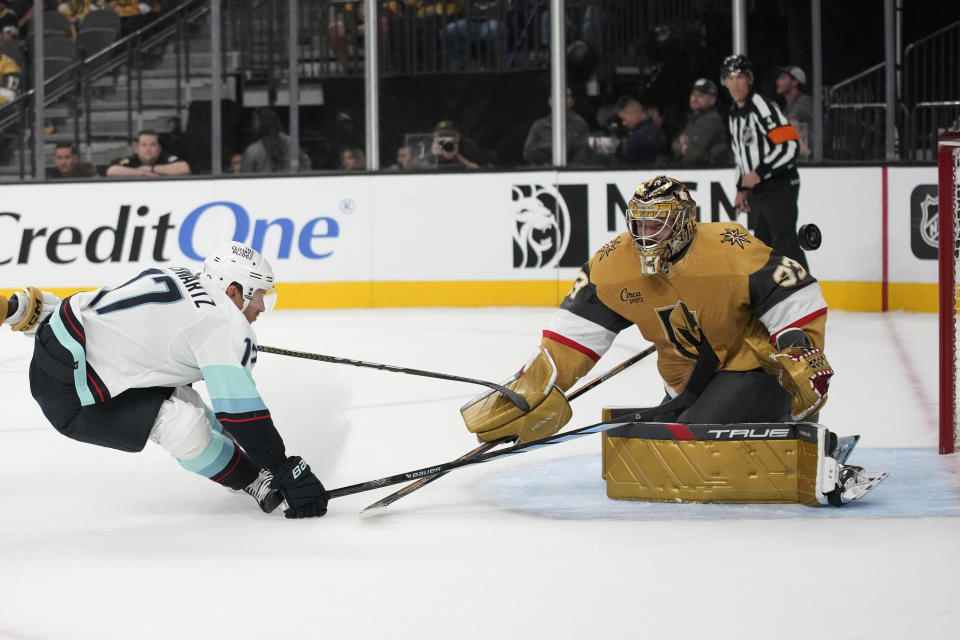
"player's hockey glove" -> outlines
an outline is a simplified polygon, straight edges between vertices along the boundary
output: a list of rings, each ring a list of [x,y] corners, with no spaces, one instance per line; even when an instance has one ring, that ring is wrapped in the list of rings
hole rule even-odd
[[[530,412],[525,412],[516,406],[500,393],[493,391],[471,401],[461,408],[461,413],[468,430],[477,434],[478,440],[490,442],[506,438],[517,439],[522,443],[550,436],[555,433],[571,419],[572,411],[561,389],[554,384],[557,378],[557,369],[553,360],[545,350],[541,349],[537,356],[527,365],[521,374],[506,386],[526,399],[531,407]]]
[[[54,310],[61,299],[51,293],[42,291],[36,287],[30,286],[23,290],[13,293],[9,300],[0,295],[0,310],[2,314],[0,321],[11,326],[11,330],[31,334],[35,332],[38,324]]]
[[[827,400],[829,383],[834,373],[822,349],[803,346],[788,346],[777,352],[769,341],[748,338],[746,342],[756,355],[762,368],[778,379],[779,384],[793,396],[791,415],[794,420],[800,421],[821,410]]]
[[[328,495],[320,481],[312,472],[308,464],[300,456],[290,456],[274,473],[272,487],[282,493],[288,507],[284,512],[287,518],[322,517],[327,512]]]

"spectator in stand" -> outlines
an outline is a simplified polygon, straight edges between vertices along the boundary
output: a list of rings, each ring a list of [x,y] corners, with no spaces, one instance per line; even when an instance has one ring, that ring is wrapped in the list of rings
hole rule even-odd
[[[187,162],[174,155],[164,153],[161,146],[158,133],[152,130],[143,130],[138,135],[134,154],[112,161],[106,172],[107,177],[152,178],[185,175],[190,174],[190,168]]]
[[[718,90],[714,82],[706,78],[700,78],[694,84],[691,90],[689,100],[691,112],[684,130],[673,142],[673,157],[684,166],[727,166],[733,163],[726,125],[718,111],[716,105]]]
[[[0,107],[16,99],[20,91],[22,70],[19,64],[12,58],[3,53],[0,53]]]
[[[622,163],[629,165],[642,165],[655,163],[669,156],[669,147],[666,135],[656,120],[657,111],[651,104],[643,102],[632,96],[628,95],[620,98],[617,104],[618,116],[628,133],[623,141],[620,151]]]
[[[390,167],[391,170],[407,170],[410,166],[413,159],[413,156],[410,148],[406,146],[400,146],[396,152],[396,160]]]
[[[288,135],[283,133],[280,120],[276,112],[269,108],[260,108],[255,111],[253,124],[256,140],[243,151],[242,173],[271,173],[284,172],[290,169],[289,149],[290,139]],[[310,159],[300,150],[300,170],[310,170]]]
[[[575,102],[571,89],[566,87],[566,140],[567,162],[571,165],[582,165],[590,163],[592,156],[588,141],[589,133],[589,126],[584,118],[577,114],[573,109]],[[526,162],[532,165],[552,165],[553,161],[552,150],[552,114],[534,122],[529,131],[523,147],[523,155]],[[547,103],[552,107],[552,96],[548,96]]]
[[[603,0],[580,0],[580,2],[566,4],[565,29],[568,45],[578,39],[588,43],[594,52],[602,51],[602,47],[606,38],[604,34],[607,22],[607,11],[602,6]],[[544,53],[549,53],[552,27],[550,17],[549,2],[545,2],[540,5],[540,22],[537,45]],[[579,34],[573,26],[579,25]],[[548,56],[545,61],[549,60]]]
[[[354,73],[363,71],[363,59],[356,60],[356,64],[352,64],[350,57],[350,47],[351,43],[357,48],[362,48],[361,44],[365,33],[365,9],[363,5],[363,0],[358,0],[357,4],[347,3],[342,5],[342,10],[330,23],[328,27],[328,38],[330,47],[338,66],[337,71],[341,73]],[[378,43],[380,56],[387,56],[390,49],[390,40],[389,21],[392,16],[396,15],[398,8],[397,2],[381,2],[378,11],[378,17],[380,25]]]
[[[68,0],[60,3],[57,10],[66,16],[70,22],[74,40],[76,37],[79,24],[90,12],[102,9],[101,2],[92,0]]]
[[[484,163],[484,152],[472,141],[462,136],[458,126],[450,120],[443,120],[435,126],[431,152],[437,157],[437,170],[478,170]]]
[[[19,17],[16,12],[9,7],[7,0],[0,0],[0,42],[15,39],[19,36]]]
[[[121,19],[121,37],[140,29],[156,17],[152,4],[141,0],[108,0],[106,7],[114,9]]]
[[[241,174],[243,171],[243,153],[234,153],[229,156],[227,164],[227,173],[232,174]]]
[[[76,145],[68,142],[56,143],[54,154],[54,160],[55,168],[48,172],[48,178],[64,179],[98,177],[98,172],[92,163],[81,161]]]
[[[783,113],[790,123],[797,129],[799,137],[799,155],[803,158],[808,157],[813,128],[813,102],[811,96],[801,91],[801,87],[806,85],[806,74],[799,66],[786,66],[780,68],[776,83],[776,95],[783,100]]]
[[[6,0],[5,4],[17,17],[18,38],[25,39],[28,34],[30,25],[32,24],[34,12],[34,4],[33,0]]]
[[[349,171],[362,171],[366,169],[365,160],[365,154],[360,148],[354,147],[348,147],[341,150],[340,155],[340,170]]]
[[[460,70],[467,67],[470,56],[471,44],[478,43],[485,47],[486,54],[478,65],[487,68],[497,68],[504,48],[506,31],[505,26],[501,20],[501,0],[459,0],[464,11],[459,18],[446,25],[441,33],[444,52],[444,69],[449,70]]]

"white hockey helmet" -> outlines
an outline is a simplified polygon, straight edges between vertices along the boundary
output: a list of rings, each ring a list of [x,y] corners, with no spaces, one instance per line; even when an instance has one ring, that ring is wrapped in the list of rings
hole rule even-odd
[[[269,310],[272,306],[275,298],[273,270],[269,262],[257,251],[239,242],[229,241],[220,245],[205,259],[200,276],[210,281],[217,288],[225,292],[233,282],[239,285],[244,299],[244,310],[260,289],[264,292],[265,307]]]

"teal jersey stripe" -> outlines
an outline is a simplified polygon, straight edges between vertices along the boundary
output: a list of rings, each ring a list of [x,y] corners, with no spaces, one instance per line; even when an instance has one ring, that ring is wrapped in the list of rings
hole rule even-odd
[[[76,364],[73,375],[76,392],[80,400],[81,406],[89,406],[95,403],[93,396],[87,385],[87,375],[85,349],[69,333],[63,323],[60,312],[63,302],[60,302],[53,311],[49,323],[57,339],[72,355]]]
[[[209,478],[213,477],[223,471],[233,456],[235,448],[234,442],[220,432],[212,431],[212,437],[206,448],[197,456],[188,460],[178,460],[183,468]]]
[[[250,372],[244,368],[233,365],[209,365],[201,368],[215,413],[242,413],[256,411],[265,411],[266,407],[258,393]]]
[[[208,405],[204,404],[205,414],[213,430],[218,433],[221,433],[223,429],[221,424],[215,414]]]
[[[233,399],[258,397],[258,393],[250,372],[244,368],[234,365],[210,365],[201,367],[201,371],[211,398],[229,398]]]

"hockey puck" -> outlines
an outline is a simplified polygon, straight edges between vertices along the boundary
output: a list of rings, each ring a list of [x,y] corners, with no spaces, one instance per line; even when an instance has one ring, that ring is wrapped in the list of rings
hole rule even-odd
[[[799,242],[803,250],[808,251],[812,251],[817,249],[821,246],[822,238],[821,232],[815,224],[810,223],[801,226],[798,231]]]

